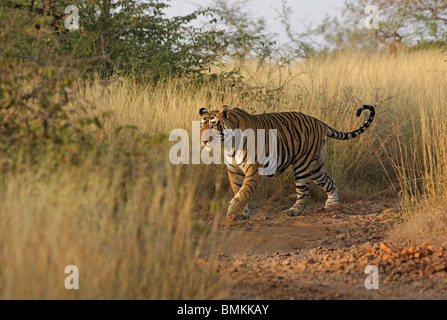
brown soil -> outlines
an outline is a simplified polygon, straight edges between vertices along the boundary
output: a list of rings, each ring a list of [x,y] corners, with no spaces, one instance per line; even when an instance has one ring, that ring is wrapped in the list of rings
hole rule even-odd
[[[447,299],[447,252],[445,248],[424,243],[416,246],[405,243],[395,243],[387,238],[390,229],[399,219],[398,206],[391,201],[371,202],[360,202],[350,203],[331,211],[319,209],[320,204],[311,204],[303,215],[296,217],[281,216],[281,211],[286,208],[280,204],[260,207],[253,211],[251,219],[240,221],[236,221],[221,228],[226,231],[222,255],[218,270],[230,285],[230,299]],[[370,275],[365,273],[365,268],[369,265],[377,266],[379,273],[379,289],[365,289],[365,279]]]

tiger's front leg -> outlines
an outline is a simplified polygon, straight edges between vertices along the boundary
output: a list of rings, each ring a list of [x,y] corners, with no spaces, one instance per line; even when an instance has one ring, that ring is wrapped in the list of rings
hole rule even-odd
[[[245,173],[236,165],[227,164],[227,170],[234,197],[236,197],[238,194],[244,182],[245,178]],[[249,216],[249,212],[248,205],[246,202],[244,209],[242,211],[242,215],[246,218],[250,217]],[[230,201],[230,205],[232,204]]]
[[[233,191],[234,197],[230,202],[229,207],[227,213],[227,221],[231,221],[239,217],[249,218],[248,202],[257,186],[260,180],[260,176],[256,165],[249,165],[247,169],[245,170],[233,165],[227,165],[228,172],[230,181]]]

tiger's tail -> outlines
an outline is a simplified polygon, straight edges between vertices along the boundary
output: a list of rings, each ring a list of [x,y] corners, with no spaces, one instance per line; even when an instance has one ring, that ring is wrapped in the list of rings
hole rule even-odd
[[[326,136],[339,140],[347,140],[355,138],[365,132],[368,127],[370,126],[374,119],[375,114],[375,110],[373,106],[369,105],[364,105],[358,109],[355,116],[359,117],[363,111],[364,110],[366,109],[370,111],[370,113],[369,118],[365,121],[361,127],[356,130],[349,132],[342,132],[334,129],[328,126],[326,126]]]

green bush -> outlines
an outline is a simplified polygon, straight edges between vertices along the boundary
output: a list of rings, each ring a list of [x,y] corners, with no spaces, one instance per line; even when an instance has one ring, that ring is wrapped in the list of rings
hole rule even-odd
[[[166,78],[183,76],[205,77],[211,67],[219,64],[226,55],[237,46],[227,32],[218,28],[208,27],[217,23],[216,13],[209,9],[200,9],[188,15],[170,18],[165,17],[165,11],[169,6],[168,1],[148,0],[95,1],[89,0],[79,0],[75,3],[78,10],[79,30],[68,30],[65,26],[65,20],[69,21],[74,14],[65,14],[65,8],[74,2],[67,0],[47,0],[35,1],[31,4],[18,0],[9,0],[0,5],[0,18],[4,30],[8,30],[5,41],[2,45],[12,55],[25,61],[32,59],[39,61],[49,60],[58,65],[62,64],[66,67],[82,71],[81,75],[87,73],[100,74],[105,77],[112,75],[131,75],[146,82],[157,82]],[[206,29],[192,26],[192,22],[204,17],[208,25]],[[263,40],[259,37],[251,37],[247,33],[241,41],[245,46],[249,38],[254,42]]]

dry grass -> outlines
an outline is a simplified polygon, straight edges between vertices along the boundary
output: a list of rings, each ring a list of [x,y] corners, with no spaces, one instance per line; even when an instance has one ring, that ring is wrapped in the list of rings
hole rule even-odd
[[[0,298],[5,299],[63,299],[67,298],[88,299],[207,299],[223,297],[222,286],[217,277],[215,261],[212,254],[210,264],[203,268],[196,267],[197,255],[209,232],[193,232],[191,212],[193,207],[193,198],[186,187],[178,186],[178,170],[161,166],[151,179],[141,177],[133,180],[131,184],[123,186],[122,171],[104,164],[98,169],[89,165],[81,168],[63,168],[51,174],[37,174],[33,172],[10,174],[1,191],[0,221],[0,261],[2,265],[0,272]],[[66,290],[64,284],[65,277],[64,270],[67,265],[76,265],[79,269],[79,290]]]
[[[166,151],[170,144],[165,141],[164,148],[150,151],[145,161],[149,169],[129,176],[109,158],[100,164],[86,164],[78,169],[62,164],[54,171],[45,170],[45,163],[39,168],[8,173],[1,179],[0,187],[0,298],[90,298],[207,299],[224,297],[225,293],[215,271],[217,256],[208,257],[209,263],[200,267],[196,266],[197,255],[203,246],[213,246],[215,253],[220,242],[211,230],[199,232],[192,212],[199,206],[210,209],[211,213],[223,210],[230,195],[224,167],[196,165],[173,168],[169,165]],[[285,68],[269,65],[259,66],[251,62],[241,70],[246,84],[232,87],[214,83],[198,86],[179,79],[154,87],[137,84],[131,79],[115,79],[105,83],[96,79],[76,85],[78,94],[95,105],[98,111],[112,111],[112,117],[104,119],[104,128],[99,139],[109,142],[116,137],[113,133],[118,126],[135,125],[142,132],[153,136],[166,135],[175,128],[191,129],[191,121],[199,119],[198,110],[204,106],[215,109],[224,104],[245,109],[253,113],[298,110],[318,118],[339,130],[354,130],[364,121],[355,117],[355,110],[363,104],[377,105],[376,119],[370,130],[358,139],[347,142],[329,140],[326,147],[327,170],[340,187],[342,200],[379,198],[383,196],[397,195],[408,215],[395,233],[416,242],[430,234],[429,240],[445,242],[446,221],[447,167],[447,89],[447,64],[442,53],[433,51],[411,53],[393,56],[379,55],[370,56],[351,53],[316,58]],[[291,176],[286,174],[279,178],[263,180],[252,201],[253,206],[277,199],[286,199],[294,190]],[[80,291],[70,291],[64,288],[64,267],[71,264],[78,265],[80,273]],[[121,139],[132,146],[131,137],[123,135]],[[320,201],[323,195],[315,190],[314,194]]]
[[[407,211],[407,215],[404,223],[392,230],[389,237],[394,240],[406,243],[410,243],[414,245],[418,245],[424,242],[432,244],[440,244],[445,246],[447,243],[447,215],[446,211],[447,205],[444,198],[441,202],[425,202],[412,207],[410,212]]]

